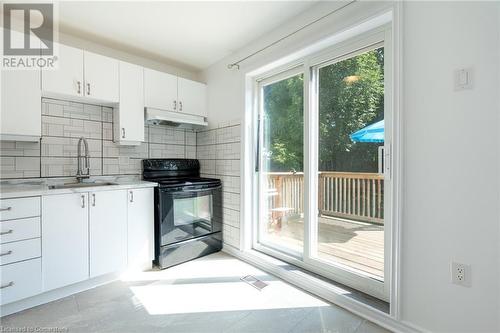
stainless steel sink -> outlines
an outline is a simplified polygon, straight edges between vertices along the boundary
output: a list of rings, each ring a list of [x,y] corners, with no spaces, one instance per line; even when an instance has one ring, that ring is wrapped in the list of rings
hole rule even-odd
[[[115,183],[107,182],[97,182],[93,183],[69,183],[53,185],[49,185],[49,189],[62,189],[75,188],[96,187],[105,186],[116,185]]]

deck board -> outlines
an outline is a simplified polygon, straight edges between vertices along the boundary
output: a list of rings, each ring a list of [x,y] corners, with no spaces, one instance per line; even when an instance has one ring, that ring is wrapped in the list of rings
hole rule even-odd
[[[319,217],[319,232],[318,257],[323,260],[336,262],[356,269],[374,276],[376,279],[383,279],[384,273],[384,229],[383,225],[379,225],[345,220],[326,217]],[[304,226],[302,219],[283,221],[281,231],[276,228],[269,229],[268,240],[296,250],[302,251],[303,243]]]

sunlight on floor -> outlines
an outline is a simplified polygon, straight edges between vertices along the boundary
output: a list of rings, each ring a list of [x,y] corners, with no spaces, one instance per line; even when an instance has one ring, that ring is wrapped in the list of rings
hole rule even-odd
[[[329,304],[318,299],[279,280],[247,264],[223,254],[219,254],[160,271],[154,271],[131,274],[123,277],[124,281],[156,281],[145,285],[136,284],[129,287],[135,297],[151,315],[232,311],[297,308],[329,306]],[[260,291],[239,279],[250,274],[269,284]]]

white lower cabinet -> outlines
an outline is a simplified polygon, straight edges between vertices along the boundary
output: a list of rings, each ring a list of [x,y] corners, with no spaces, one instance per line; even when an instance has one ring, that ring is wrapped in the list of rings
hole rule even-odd
[[[141,270],[151,268],[154,257],[154,192],[152,188],[145,188],[141,189],[132,189],[128,191],[128,268]]]
[[[0,230],[3,234],[0,240],[0,306],[48,291],[67,286],[110,273],[124,271],[128,266],[138,270],[150,268],[154,253],[154,201],[153,188],[142,188],[125,190],[109,190],[90,192],[48,195],[41,197],[41,216],[36,216],[40,210],[40,197],[3,199],[0,203],[7,213],[0,216]]]
[[[105,274],[119,271],[125,269],[127,262],[127,194],[126,190],[120,190],[116,191],[106,191],[90,193],[90,261],[90,277],[94,277]]]
[[[28,260],[6,265],[1,267],[1,273],[0,277],[1,281],[0,292],[0,304],[5,304],[38,294],[42,292],[41,265],[41,258]]]
[[[1,244],[0,247],[0,265],[4,265],[28,259],[36,258],[41,256],[40,247],[40,237],[32,239]]]
[[[0,200],[0,304],[3,305],[9,303],[38,294],[42,291],[41,266],[40,211],[40,197],[29,197],[25,198],[4,199]]]
[[[36,217],[3,221],[0,222],[0,244],[8,243],[36,238],[39,238],[41,233],[40,218],[39,216]]]
[[[42,266],[43,290],[47,291],[75,283],[89,278],[89,239],[88,216],[88,193],[77,193],[75,194],[68,194],[44,196],[42,200]]]

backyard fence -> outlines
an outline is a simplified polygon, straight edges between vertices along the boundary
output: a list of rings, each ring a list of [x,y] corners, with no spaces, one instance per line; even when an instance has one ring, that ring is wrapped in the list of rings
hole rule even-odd
[[[374,223],[383,224],[384,214],[384,186],[383,175],[376,173],[330,172],[320,172],[318,179],[318,199],[320,214],[324,216],[338,217]],[[303,173],[268,173],[269,203],[271,210],[284,210],[288,214],[303,214],[304,182]]]

